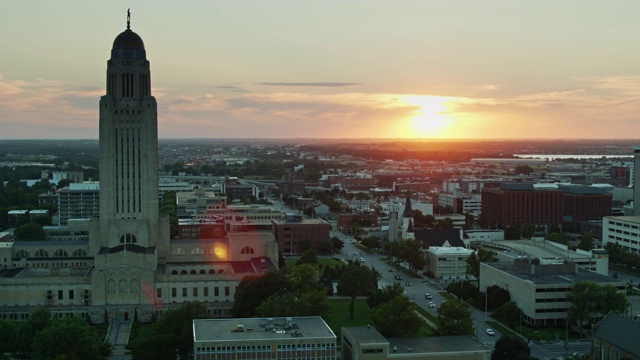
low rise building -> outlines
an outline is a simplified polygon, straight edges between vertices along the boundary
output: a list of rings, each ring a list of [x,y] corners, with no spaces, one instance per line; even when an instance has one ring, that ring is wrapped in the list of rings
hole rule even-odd
[[[479,287],[481,291],[490,286],[499,286],[509,291],[512,301],[516,302],[523,312],[522,320],[528,324],[535,325],[564,325],[564,319],[571,304],[566,299],[567,294],[575,283],[582,281],[594,282],[600,285],[612,285],[620,291],[625,291],[625,282],[580,268],[576,263],[562,260],[542,262],[538,259],[521,258],[510,262],[480,262],[480,283]]]
[[[603,224],[602,239],[603,245],[610,243],[616,243],[622,246],[626,250],[632,253],[640,254],[640,216],[610,216],[603,218]]]
[[[439,360],[489,360],[491,356],[491,351],[487,349],[479,342],[468,336],[436,336],[413,338],[385,338],[372,326],[364,327],[343,327],[341,331],[342,355],[342,360],[389,360],[393,359],[410,360],[428,359]]]
[[[427,263],[427,272],[430,277],[439,279],[446,278],[446,279],[462,277],[466,276],[466,267],[467,259],[474,251],[463,247],[442,247],[434,246],[428,248],[426,251]]]
[[[336,360],[337,337],[321,317],[314,316],[310,317],[256,318],[193,319],[194,360],[250,359],[275,359]]]

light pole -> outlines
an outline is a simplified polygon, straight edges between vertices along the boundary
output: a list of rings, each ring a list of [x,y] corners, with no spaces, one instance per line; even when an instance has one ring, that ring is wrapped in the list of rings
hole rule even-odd
[[[486,287],[485,290],[485,322],[487,321],[487,317],[488,301],[488,287]]]
[[[563,319],[565,322],[565,354],[569,353],[568,352],[568,319],[565,317],[563,317]]]

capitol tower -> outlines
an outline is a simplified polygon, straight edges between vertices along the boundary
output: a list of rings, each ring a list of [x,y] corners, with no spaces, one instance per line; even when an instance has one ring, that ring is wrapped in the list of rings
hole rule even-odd
[[[169,223],[167,218],[159,216],[158,179],[158,144],[157,103],[151,92],[150,66],[141,37],[130,29],[130,16],[128,12],[126,30],[115,38],[107,65],[106,93],[99,101],[100,199],[99,217],[92,219],[90,233],[89,252],[95,254],[95,271],[92,278],[93,305],[105,305],[109,314],[126,318],[132,315],[134,308],[140,313],[140,307],[127,307],[136,305],[153,307],[154,275],[159,262],[165,262],[169,245]]]

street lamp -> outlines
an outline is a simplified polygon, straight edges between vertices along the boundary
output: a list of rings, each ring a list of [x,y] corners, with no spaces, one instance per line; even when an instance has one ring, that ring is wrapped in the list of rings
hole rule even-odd
[[[561,318],[565,321],[565,353],[568,353],[568,319],[565,317]]]
[[[485,289],[485,322],[487,321],[487,317],[488,301],[488,285]]]

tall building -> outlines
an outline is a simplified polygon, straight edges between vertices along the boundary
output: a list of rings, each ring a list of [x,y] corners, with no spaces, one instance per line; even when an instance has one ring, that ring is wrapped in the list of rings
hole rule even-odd
[[[159,216],[157,104],[151,93],[149,64],[142,39],[131,30],[127,20],[127,29],[115,38],[107,66],[107,80],[106,93],[99,102],[100,172],[99,213],[90,219],[88,240],[17,241],[0,243],[0,317],[15,320],[27,320],[35,307],[45,306],[56,316],[81,316],[94,323],[132,318],[147,322],[165,310],[187,301],[199,301],[204,303],[210,316],[217,317],[229,316],[236,287],[244,276],[258,274],[276,267],[278,246],[270,232],[254,233],[235,233],[232,238],[213,238],[169,239],[169,218]]]
[[[133,314],[134,308],[126,305],[149,304],[154,303],[154,292],[144,289],[154,289],[154,273],[159,263],[167,263],[169,244],[169,222],[167,217],[159,217],[158,186],[158,162],[157,102],[151,94],[150,66],[142,39],[130,29],[130,22],[127,18],[127,29],[115,38],[107,65],[106,95],[102,96],[99,103],[100,197],[99,217],[93,218],[90,230],[89,253],[95,255],[95,273],[92,277],[92,304],[97,305],[108,305],[118,307],[116,311],[126,314]]]

